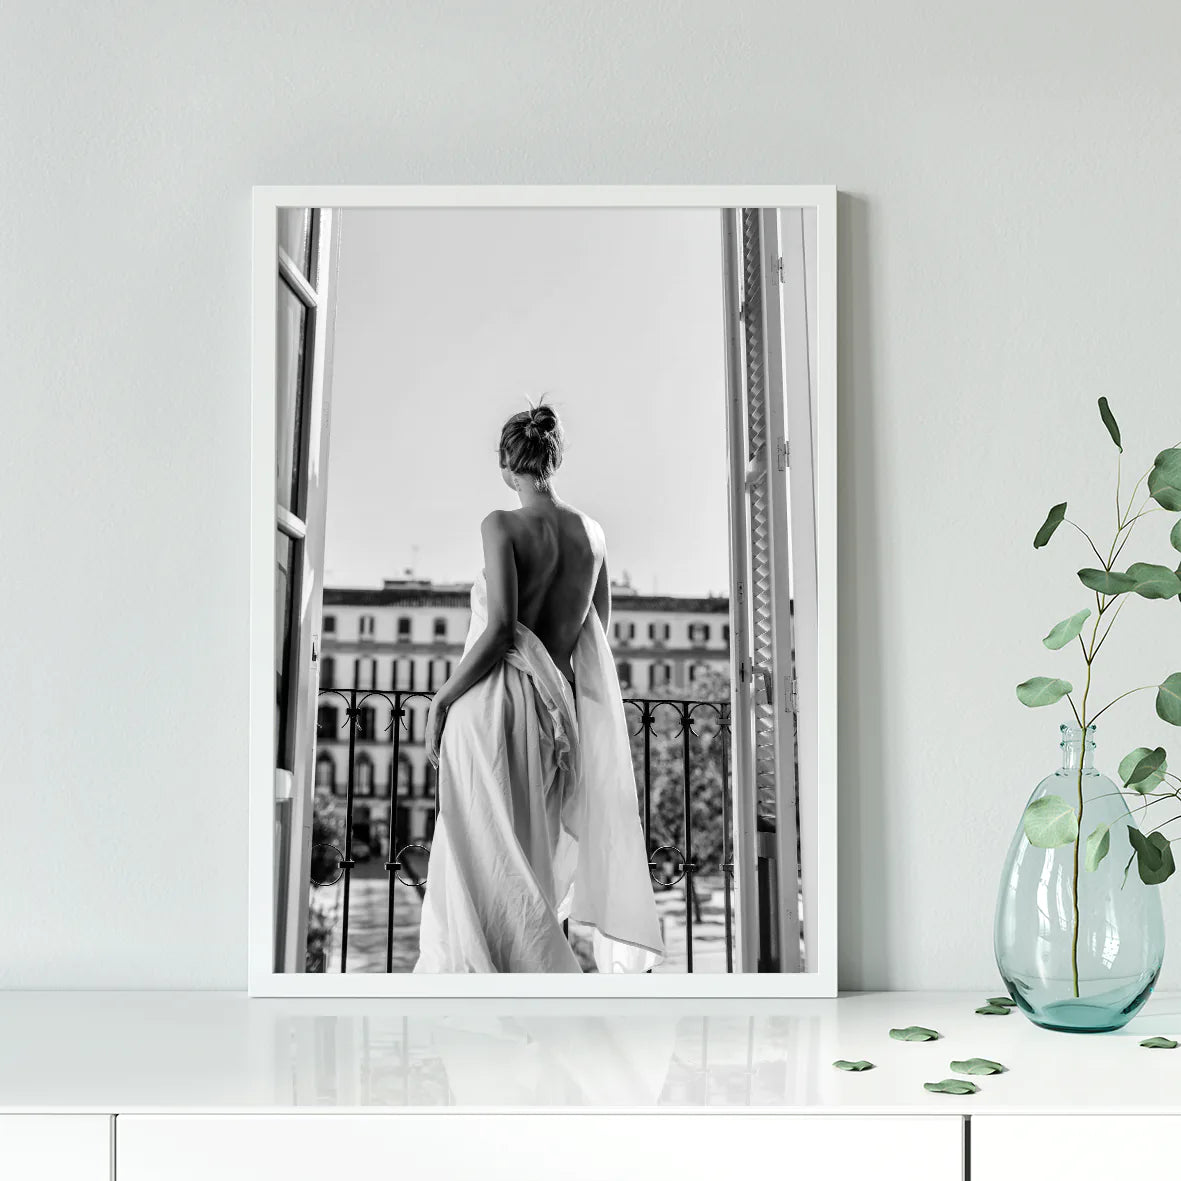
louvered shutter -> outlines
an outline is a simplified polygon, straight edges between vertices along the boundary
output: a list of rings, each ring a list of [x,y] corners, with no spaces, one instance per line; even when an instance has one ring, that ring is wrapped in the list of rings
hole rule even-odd
[[[736,678],[734,721],[735,820],[741,962],[744,970],[802,971],[798,781],[791,603],[791,527],[788,503],[788,445],[786,425],[784,343],[779,223],[777,210],[723,210],[728,365],[733,653]]]

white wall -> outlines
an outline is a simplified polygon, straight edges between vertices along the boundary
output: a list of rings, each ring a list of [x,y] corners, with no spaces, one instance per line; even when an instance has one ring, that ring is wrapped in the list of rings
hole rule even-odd
[[[1029,542],[1048,504],[1067,496],[1085,515],[1107,514],[1109,446],[1093,411],[1096,396],[1109,394],[1137,463],[1181,437],[1178,187],[1181,182],[1181,18],[1169,0],[866,4],[857,0],[558,4],[552,0],[149,3],[9,0],[0,16],[0,387],[4,401],[0,534],[3,903],[0,907],[0,987],[243,987],[245,979],[249,189],[259,182],[833,182],[841,186],[842,546],[842,980],[844,987],[992,987],[991,916],[997,869],[1028,790],[1055,759],[1054,717],[1022,711],[1012,696],[1016,680],[1069,665],[1038,646],[1050,624],[1085,603],[1070,573],[1086,556],[1065,533],[1038,555]],[[1174,604],[1137,604],[1111,680],[1124,688],[1181,667],[1181,615]],[[1164,736],[1136,698],[1101,733],[1100,758],[1110,768],[1131,745]],[[1181,956],[1170,957],[1165,983],[1181,984]]]

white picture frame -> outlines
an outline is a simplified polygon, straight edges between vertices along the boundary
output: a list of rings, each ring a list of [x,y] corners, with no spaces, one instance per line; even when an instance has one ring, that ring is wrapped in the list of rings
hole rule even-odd
[[[253,190],[252,377],[249,585],[249,993],[254,996],[497,998],[779,998],[836,996],[837,985],[837,189],[826,185],[583,186],[408,186],[311,185],[257,187]],[[797,497],[808,475],[815,498],[814,552],[816,591],[803,613],[797,605],[795,627],[807,626],[816,643],[800,642],[796,659],[811,663],[815,685],[797,719],[800,769],[814,776],[814,791],[800,796],[800,825],[812,854],[803,857],[804,922],[814,933],[803,971],[625,975],[511,974],[438,975],[275,971],[275,752],[276,390],[276,256],[279,210],[293,207],[333,210],[398,208],[699,208],[815,211],[816,354],[811,389],[812,430],[806,465],[793,449],[791,496]]]

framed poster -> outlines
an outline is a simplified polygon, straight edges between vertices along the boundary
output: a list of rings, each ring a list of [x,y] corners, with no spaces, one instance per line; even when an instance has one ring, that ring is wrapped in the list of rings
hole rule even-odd
[[[836,994],[836,191],[830,187],[311,187],[264,187],[254,190],[250,757],[250,991],[256,995],[405,996],[830,996]]]

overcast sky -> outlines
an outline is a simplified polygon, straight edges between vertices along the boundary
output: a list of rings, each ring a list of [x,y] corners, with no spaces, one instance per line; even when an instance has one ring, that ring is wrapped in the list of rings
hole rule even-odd
[[[569,450],[554,485],[562,497],[599,520],[605,529],[613,577],[627,571],[639,591],[680,594],[728,593],[727,516],[719,213],[711,210],[348,210],[343,215],[332,402],[326,555],[327,585],[375,585],[409,570],[436,581],[471,581],[482,565],[479,523],[487,511],[519,504],[499,478],[496,446],[504,419],[544,395],[558,409],[566,429]]]

